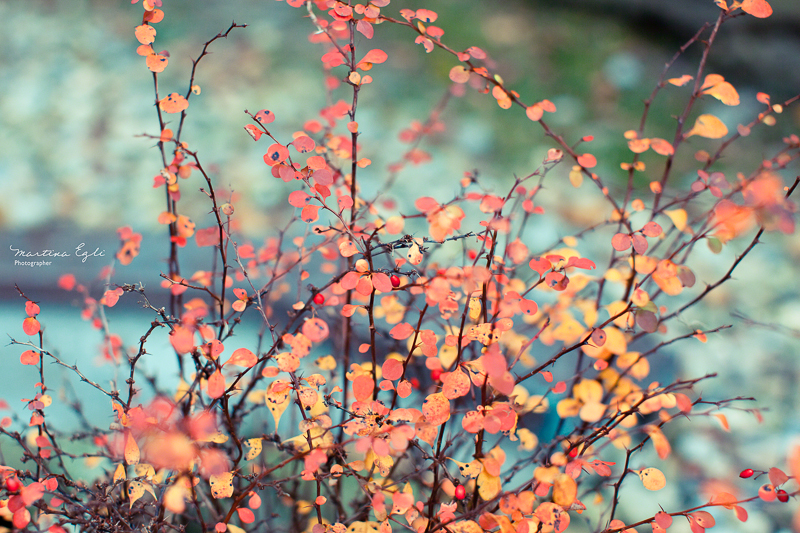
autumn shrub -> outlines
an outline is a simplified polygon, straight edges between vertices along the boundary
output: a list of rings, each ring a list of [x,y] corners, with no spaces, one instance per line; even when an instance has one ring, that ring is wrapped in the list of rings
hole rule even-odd
[[[592,151],[592,131],[570,140],[549,126],[555,103],[519,94],[504,82],[485,49],[448,41],[436,12],[375,0],[364,5],[332,0],[293,0],[263,8],[293,10],[308,21],[309,42],[320,50],[327,105],[303,117],[286,117],[265,102],[253,102],[241,125],[264,152],[264,180],[279,180],[294,212],[260,244],[239,233],[235,177],[213,173],[182,131],[201,92],[202,68],[211,49],[246,25],[235,23],[200,47],[183,93],[158,83],[173,57],[156,49],[159,28],[169,23],[169,7],[158,0],[143,0],[144,16],[131,24],[143,72],[152,72],[154,92],[153,130],[145,135],[154,172],[153,193],[164,197],[163,242],[147,242],[131,227],[120,228],[116,262],[102,272],[104,287],[64,274],[58,286],[83,302],[82,317],[103,334],[102,364],[117,366],[119,381],[106,385],[47,341],[48,305],[17,287],[25,305],[24,336],[10,331],[22,364],[37,368],[39,379],[26,402],[30,418],[3,417],[0,513],[20,531],[149,531],[470,532],[626,531],[705,530],[726,513],[746,522],[750,505],[780,506],[796,498],[800,448],[786,445],[787,465],[741,471],[741,486],[709,485],[687,507],[662,509],[633,504],[622,511],[623,487],[658,491],[668,483],[660,462],[673,460],[667,425],[715,423],[727,427],[726,413],[739,410],[760,418],[759,408],[738,395],[707,399],[698,390],[714,375],[658,377],[650,368],[670,362],[668,349],[728,333],[729,323],[694,330],[681,317],[705,304],[751,255],[766,232],[793,233],[795,205],[789,200],[800,178],[785,186],[784,177],[800,156],[800,137],[788,136],[780,149],[733,175],[719,171],[720,159],[747,141],[751,131],[774,123],[797,98],[778,103],[759,92],[760,112],[735,127],[703,109],[711,98],[735,107],[741,98],[732,84],[706,68],[717,35],[740,17],[766,18],[773,12],[766,0],[718,1],[718,19],[706,24],[669,60],[643,107],[641,121],[617,139],[629,149],[627,160],[600,163]],[[423,190],[389,189],[403,174],[431,159],[425,142],[447,127],[442,109],[470,91],[530,120],[531,141],[550,143],[544,160],[502,188],[483,179],[480,170],[461,168],[439,178],[453,190],[452,198],[434,198]],[[407,149],[380,158],[396,161],[386,169],[371,164],[370,155],[381,150],[360,127],[361,98],[393,65],[393,56],[372,45],[373,33],[396,26],[427,53],[447,58],[452,86],[439,105],[399,134]],[[604,211],[554,221],[562,236],[545,247],[535,238],[537,220],[558,216],[541,207],[552,181],[569,181],[570,191],[589,190],[604,203]],[[85,426],[74,432],[62,428],[50,405],[61,400],[51,374],[53,366],[66,368],[79,399],[71,404]],[[669,140],[648,134],[651,105],[667,91],[684,96]],[[143,286],[126,271],[144,246],[165,248],[161,287]],[[698,249],[720,250],[744,242],[744,250],[712,279],[697,279]],[[142,327],[138,339],[124,339],[113,327],[118,300],[135,300]],[[105,403],[110,423],[102,428],[82,416],[82,403]],[[145,362],[177,360],[178,377],[141,371]],[[701,50],[694,72],[675,72],[673,65],[689,49]],[[187,205],[180,195],[188,189],[204,192],[206,205]],[[206,252],[206,264],[192,264],[185,258],[192,247]],[[102,465],[99,476],[80,473],[83,459]],[[187,212],[210,212],[197,226]],[[258,334],[242,334],[245,324],[258,324]],[[169,350],[150,348],[167,339]]]

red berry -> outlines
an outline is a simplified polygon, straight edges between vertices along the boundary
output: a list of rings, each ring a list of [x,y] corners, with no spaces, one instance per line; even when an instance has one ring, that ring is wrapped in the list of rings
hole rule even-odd
[[[783,489],[779,489],[776,494],[777,498],[780,502],[784,503],[788,502],[789,498],[789,494],[784,490]]]
[[[318,305],[320,305],[324,304],[325,300],[324,294],[318,293],[316,294],[315,294],[313,298],[313,302]]]
[[[440,377],[441,377],[442,371],[439,369],[435,369],[431,371],[431,379],[434,381],[439,381]]]
[[[750,468],[746,469],[744,469],[739,475],[740,478],[748,478],[752,476],[754,474],[754,470]]]
[[[455,487],[455,497],[459,500],[463,500],[466,496],[466,490],[464,486],[463,485],[459,485]]]
[[[10,492],[17,492],[22,486],[22,484],[17,477],[11,477],[6,480],[5,484],[6,488]]]
[[[410,379],[410,382],[413,389],[418,389],[420,384],[418,379],[414,377]]]
[[[475,260],[477,256],[477,252],[474,250],[470,249],[467,253],[469,259],[471,260]]]
[[[396,275],[392,275],[390,278],[391,285],[396,288],[399,287],[400,283],[400,278]]]
[[[573,448],[569,451],[568,455],[570,458],[574,458],[577,456],[578,452],[578,450],[576,446],[575,448]]]

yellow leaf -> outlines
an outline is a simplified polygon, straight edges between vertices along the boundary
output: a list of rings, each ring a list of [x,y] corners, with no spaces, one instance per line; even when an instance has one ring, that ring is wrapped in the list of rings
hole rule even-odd
[[[138,464],[140,457],[140,451],[138,446],[130,431],[126,431],[125,435],[124,458],[127,465],[133,465]]]
[[[535,449],[538,445],[539,441],[537,435],[532,432],[526,428],[521,428],[516,431],[517,438],[518,437],[520,442],[519,449],[527,451],[531,451]]]
[[[554,479],[553,494],[553,502],[562,507],[569,507],[575,500],[577,496],[577,485],[572,477],[565,473],[561,473]]]
[[[662,489],[666,484],[666,479],[664,475],[660,470],[651,467],[640,470],[638,474],[644,486],[647,490],[656,491]]]
[[[458,465],[461,475],[467,478],[472,479],[476,477],[482,472],[483,468],[482,464],[478,460],[474,460],[470,463],[466,463],[460,462],[454,459],[449,458]]]
[[[245,456],[245,460],[249,461],[257,457],[261,453],[262,449],[262,438],[253,438],[251,439],[247,439],[244,443],[248,449]]]
[[[126,479],[126,471],[124,465],[121,463],[119,463],[116,468],[115,471],[113,478],[113,482],[117,482]]]
[[[714,74],[710,74],[705,78],[702,88],[702,94],[707,94],[716,98],[726,105],[731,106],[739,105],[740,102],[738,93],[732,85],[724,80],[721,75]]]
[[[690,131],[684,137],[689,137],[693,135],[698,135],[705,138],[716,139],[724,137],[728,132],[728,130],[724,123],[717,117],[709,114],[703,114],[698,117],[694,125]]]
[[[128,495],[130,502],[130,506],[132,509],[133,504],[140,498],[142,497],[145,491],[145,488],[143,483],[136,481],[131,481],[128,486]]]
[[[285,387],[286,383],[279,380],[275,380],[267,389],[267,392],[265,400],[268,408],[272,414],[275,421],[275,428],[278,428],[280,419],[290,403],[289,393],[290,389]]]
[[[500,493],[502,486],[501,480],[499,476],[493,476],[484,470],[478,475],[476,482],[478,488],[478,492],[481,498],[485,501],[490,501]]]
[[[146,479],[151,480],[155,474],[155,471],[152,465],[148,464],[138,464],[134,466],[134,477],[146,477]]]
[[[184,512],[185,508],[185,500],[191,499],[190,482],[186,477],[180,477],[171,485],[165,490],[163,499],[165,508],[175,514],[180,514]]]
[[[335,358],[331,355],[327,355],[316,359],[315,364],[322,370],[333,370],[337,367]]]
[[[231,497],[233,493],[233,480],[234,472],[227,472],[217,475],[211,475],[209,481],[212,494],[214,498],[218,499]]]
[[[200,439],[198,439],[198,442],[210,442],[220,444],[228,441],[229,437],[221,432],[218,429],[215,433],[207,435]]]
[[[686,225],[688,218],[687,212],[683,209],[677,209],[675,210],[665,210],[664,212],[670,219],[674,225],[679,231],[683,231]]]
[[[586,422],[590,422],[591,423],[599,421],[603,416],[606,410],[606,405],[599,402],[593,401],[588,403],[587,403],[581,407],[579,414],[580,419]]]

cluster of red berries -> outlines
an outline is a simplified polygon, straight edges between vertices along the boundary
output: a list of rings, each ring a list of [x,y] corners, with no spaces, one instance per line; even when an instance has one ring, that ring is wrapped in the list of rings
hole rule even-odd
[[[788,502],[790,495],[783,489],[776,489],[774,485],[770,484],[764,484],[759,489],[759,495],[763,501],[771,501],[775,499],[783,503]],[[747,468],[740,472],[739,477],[744,479],[752,477],[756,472],[751,468]],[[759,475],[765,473],[759,471]]]

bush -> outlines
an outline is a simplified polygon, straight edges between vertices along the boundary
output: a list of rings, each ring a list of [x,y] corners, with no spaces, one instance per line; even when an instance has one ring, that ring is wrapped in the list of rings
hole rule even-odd
[[[388,0],[352,5],[334,0],[286,0],[311,26],[310,42],[321,48],[327,104],[290,134],[279,132],[291,120],[272,110],[248,111],[244,130],[265,149],[266,179],[283,182],[293,211],[260,246],[241,236],[234,181],[227,191],[183,134],[210,49],[245,25],[234,23],[201,47],[184,93],[164,91],[158,79],[173,58],[153,47],[169,6],[145,0],[142,23],[134,28],[138,49],[153,77],[157,128],[144,137],[159,151],[154,187],[165,196],[161,215],[169,255],[160,292],[107,268],[102,294],[88,281],[64,274],[58,286],[83,300],[82,316],[103,333],[102,359],[125,376],[125,386],[106,385],[47,344],[43,329],[49,310],[17,287],[25,303],[20,363],[39,369],[28,420],[3,417],[2,515],[18,529],[53,531],[309,531],[526,532],[666,530],[681,516],[695,533],[714,526],[721,506],[743,522],[754,499],[779,505],[795,497],[800,447],[787,448],[789,476],[777,467],[757,471],[748,464],[739,477],[757,479],[761,488],[706,484],[689,506],[671,508],[623,503],[623,496],[649,502],[640,489],[657,492],[668,484],[661,463],[672,455],[668,428],[682,420],[716,419],[727,430],[731,411],[762,415],[741,396],[703,399],[699,385],[715,375],[685,376],[657,369],[671,365],[670,347],[727,334],[728,323],[694,328],[682,319],[720,291],[768,232],[793,233],[795,205],[789,200],[800,179],[785,187],[782,175],[800,156],[800,137],[787,136],[781,149],[733,176],[719,170],[721,158],[747,141],[751,131],[771,124],[796,98],[778,104],[759,92],[760,112],[734,129],[702,107],[712,97],[728,107],[740,104],[737,89],[706,67],[718,32],[735,17],[771,15],[767,1],[717,2],[720,16],[693,36],[668,63],[645,104],[639,126],[624,133],[628,150],[619,170],[593,154],[591,133],[570,140],[549,125],[557,105],[546,99],[531,103],[502,80],[486,50],[453,48],[435,11],[391,7]],[[459,168],[448,199],[395,185],[431,157],[424,145],[444,129],[443,109],[470,91],[490,95],[500,107],[527,117],[552,143],[538,166],[494,190],[478,172]],[[364,98],[393,65],[393,57],[371,42],[385,27],[398,27],[426,51],[449,61],[451,88],[429,116],[399,133],[406,146],[401,154],[381,153],[380,132],[363,131],[359,124]],[[65,432],[51,411],[53,383],[45,361],[65,367],[78,383],[72,408],[86,426],[79,432]],[[647,133],[651,107],[667,90],[684,96],[670,141]],[[141,338],[130,346],[111,328],[119,299],[140,303]],[[717,253],[739,241],[746,248],[703,284],[696,278],[710,252]],[[115,262],[123,267],[137,260],[143,237],[123,226]],[[103,400],[114,421],[105,429],[84,418],[82,404]],[[695,73],[673,72],[673,65],[688,49],[701,49]],[[175,357],[178,377],[142,371]],[[581,208],[578,189],[593,191],[603,208]],[[199,189],[208,201],[200,208],[181,198],[186,189]],[[193,247],[212,252],[211,261],[197,266],[187,259]],[[560,235],[546,244],[536,227],[546,220]],[[101,475],[77,474],[84,457],[103,468]],[[188,214],[211,211],[198,229]],[[562,203],[552,215],[541,206],[554,199]],[[372,154],[392,164],[376,172]],[[149,348],[168,338],[170,350]]]

